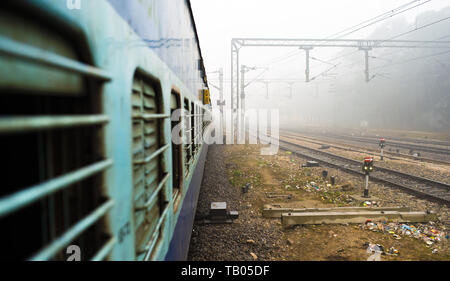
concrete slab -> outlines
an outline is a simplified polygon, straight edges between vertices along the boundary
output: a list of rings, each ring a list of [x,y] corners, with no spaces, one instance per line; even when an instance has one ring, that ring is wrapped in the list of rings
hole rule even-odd
[[[268,218],[280,218],[283,213],[302,213],[311,212],[309,213],[316,212],[357,212],[378,211],[390,211],[405,212],[409,212],[411,208],[405,207],[345,207],[323,208],[284,208],[278,207],[271,205],[265,205],[263,211],[263,217]]]
[[[352,223],[357,224],[364,223],[368,219],[375,221],[387,221],[411,223],[412,222],[427,222],[436,220],[437,218],[435,213],[419,212],[408,212],[386,211],[347,212],[339,212],[336,211],[332,212],[317,212],[295,213],[283,213],[281,217],[282,226],[285,228],[291,227],[295,225],[324,224],[333,224]]]
[[[285,198],[290,199],[292,198],[292,194],[279,194],[271,192],[266,192],[266,197],[269,198]]]
[[[320,167],[319,163],[315,161],[307,161],[307,163],[302,165],[302,167]]]

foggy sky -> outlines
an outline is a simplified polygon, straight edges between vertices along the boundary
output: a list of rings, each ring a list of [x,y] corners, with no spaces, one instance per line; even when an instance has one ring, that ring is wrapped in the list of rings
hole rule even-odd
[[[269,90],[269,99],[265,100],[266,88],[262,83],[252,83],[247,89],[247,108],[274,107],[282,110],[281,121],[285,123],[299,123],[356,126],[364,122],[373,127],[438,130],[450,130],[450,85],[448,77],[450,72],[450,58],[448,54],[418,61],[380,68],[385,65],[440,52],[446,50],[407,50],[385,49],[375,50],[369,54],[378,58],[370,60],[371,75],[376,75],[368,84],[364,80],[364,52],[359,52],[334,61],[340,65],[328,73],[336,75],[328,78],[320,76],[313,83],[305,83],[305,61],[304,52],[300,52],[295,48],[260,48],[248,47],[241,49],[241,64],[252,66],[264,66],[270,69],[260,78],[291,79],[296,82],[293,87],[293,99],[289,99],[289,87],[287,83],[271,83]],[[307,38],[323,38],[411,1],[370,1],[362,0],[332,1],[204,0],[191,0],[207,72],[215,71],[220,67],[224,68],[225,80],[225,96],[229,106],[230,80],[230,41],[232,37]],[[450,15],[450,0],[435,0],[350,35],[345,39],[385,39]],[[444,40],[450,41],[450,19],[425,29],[397,38],[403,40],[433,40],[448,35]],[[350,53],[356,49],[315,48],[310,55],[322,60],[327,60],[340,55]],[[316,76],[331,66],[317,61],[311,60],[311,77]],[[209,74],[208,79],[212,84],[218,85],[217,74]],[[248,81],[262,72],[253,70],[247,74]],[[218,96],[217,91],[210,86],[214,105]],[[287,53],[292,55],[283,60]]]

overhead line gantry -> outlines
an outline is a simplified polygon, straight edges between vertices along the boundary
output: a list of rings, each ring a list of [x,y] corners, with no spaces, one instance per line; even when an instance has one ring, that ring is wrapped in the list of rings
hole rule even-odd
[[[372,49],[379,48],[409,48],[432,49],[450,49],[450,41],[429,41],[407,40],[378,40],[356,39],[313,39],[309,38],[299,39],[287,38],[289,39],[273,38],[232,38],[231,43],[231,108],[232,112],[239,111],[245,101],[245,97],[242,97],[240,106],[239,99],[239,78],[240,74],[239,55],[240,49],[244,47],[296,47],[305,51],[306,70],[305,70],[306,82],[310,82],[310,72],[309,67],[310,55],[310,51],[316,48],[356,48],[364,52],[365,58],[365,70],[366,82],[370,82],[369,67],[369,53]]]

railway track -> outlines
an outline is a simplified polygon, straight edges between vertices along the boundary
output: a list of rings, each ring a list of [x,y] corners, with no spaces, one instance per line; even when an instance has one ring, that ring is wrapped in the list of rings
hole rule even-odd
[[[390,169],[375,166],[374,170],[371,174],[371,180],[399,188],[418,197],[441,203],[450,206],[450,184],[445,183],[405,173]],[[338,155],[298,144],[287,138],[280,136],[279,143],[281,149],[287,150],[293,153],[308,159],[357,175],[364,176],[361,167],[362,163],[358,161]]]
[[[391,145],[389,146],[396,147],[411,150],[431,153],[438,154],[450,155],[450,149],[446,148],[438,147],[433,147],[428,145],[414,144],[410,143],[406,143],[390,140],[386,140],[386,145]],[[329,135],[332,137],[353,141],[374,144],[378,146],[379,140],[371,138],[359,137],[354,136],[336,135]]]
[[[304,139],[305,141],[319,145],[327,145],[331,147],[348,151],[364,153],[367,153],[375,155],[379,155],[379,149],[364,148],[352,145],[346,144],[349,147],[344,147],[342,143],[338,143],[341,145],[334,145],[327,141],[323,141],[316,138],[309,137],[301,135],[297,133],[288,132],[283,134],[290,137]],[[416,156],[400,153],[389,151],[384,151],[384,157],[397,160],[401,160],[402,158],[411,159],[411,160],[425,162],[439,164],[450,165],[450,162],[442,160],[429,158],[420,156]],[[397,159],[395,156],[402,157]]]
[[[435,140],[427,139],[419,139],[405,138],[401,138],[389,136],[386,137],[390,140],[392,140],[402,142],[411,143],[415,143],[427,145],[437,145],[450,147],[450,142],[446,141]],[[378,138],[374,136],[373,137],[369,137],[367,138],[377,139],[379,139]]]

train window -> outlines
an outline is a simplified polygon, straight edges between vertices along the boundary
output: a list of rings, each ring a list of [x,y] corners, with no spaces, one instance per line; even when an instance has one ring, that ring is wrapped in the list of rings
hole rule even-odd
[[[182,144],[175,144],[172,140],[172,169],[173,191],[173,197],[175,201],[174,212],[177,210],[179,201],[175,199],[181,199],[181,193],[183,180],[182,173],[183,169],[182,162]],[[175,110],[181,110],[180,94],[172,90],[170,103],[171,117]],[[177,126],[181,123],[181,113],[178,120],[171,120],[171,131]],[[182,131],[180,131],[179,137],[182,138]]]
[[[195,112],[194,110],[195,116],[195,131],[194,146],[196,150],[198,150],[199,144],[198,145],[199,128],[198,123],[199,125],[199,120],[198,105],[195,105]]]
[[[147,260],[152,258],[153,251],[157,245],[161,241],[163,226],[167,212],[169,199],[165,198],[166,194],[166,184],[169,178],[170,174],[165,171],[163,156],[171,144],[164,144],[163,131],[163,122],[165,118],[169,118],[169,115],[164,115],[162,111],[162,98],[152,81],[145,78],[137,74],[133,81],[131,98],[132,102],[132,125],[133,137],[132,148],[133,170],[134,202],[134,226],[136,250],[136,260]]]
[[[193,102],[191,102],[191,113],[190,111],[191,118],[191,122],[190,126],[191,132],[191,150],[193,155],[194,155],[196,151],[195,140],[196,133],[195,124],[195,107]]]
[[[190,105],[188,99],[184,99],[184,113],[185,117],[184,119],[185,125],[184,123],[185,135],[185,141],[184,145],[185,155],[185,176],[189,176],[189,169],[191,164],[192,156],[191,150],[192,146],[189,142],[191,139],[191,128],[190,123],[191,119],[189,118],[189,114],[190,110],[189,105]]]
[[[22,15],[22,10],[3,7],[0,13],[0,43],[2,50],[0,57],[0,147],[2,179],[0,194],[0,260],[67,260],[66,248],[71,244],[79,247],[82,260],[106,258],[115,240],[107,231],[106,217],[114,202],[105,193],[104,173],[112,164],[112,160],[105,158],[103,131],[109,120],[101,111],[102,98],[101,85],[109,79],[107,73],[89,64],[80,54],[81,47],[71,41],[85,41],[75,35],[57,33],[51,23],[53,18],[49,17],[46,25],[29,15]],[[53,55],[63,56],[71,64],[77,65],[77,70],[58,66],[59,61],[41,64],[32,59],[34,53],[47,54],[50,61]],[[64,24],[57,27],[64,30]]]
[[[201,128],[201,121],[202,119],[200,113],[200,107],[198,105],[195,107],[196,111],[196,124],[195,122],[197,129],[197,134],[195,142],[196,142],[196,147],[198,148],[200,146],[201,142],[201,137],[202,133]]]
[[[206,109],[202,108],[202,131],[204,131],[204,130],[207,125],[207,121],[205,120],[206,118],[205,114],[205,110]]]

